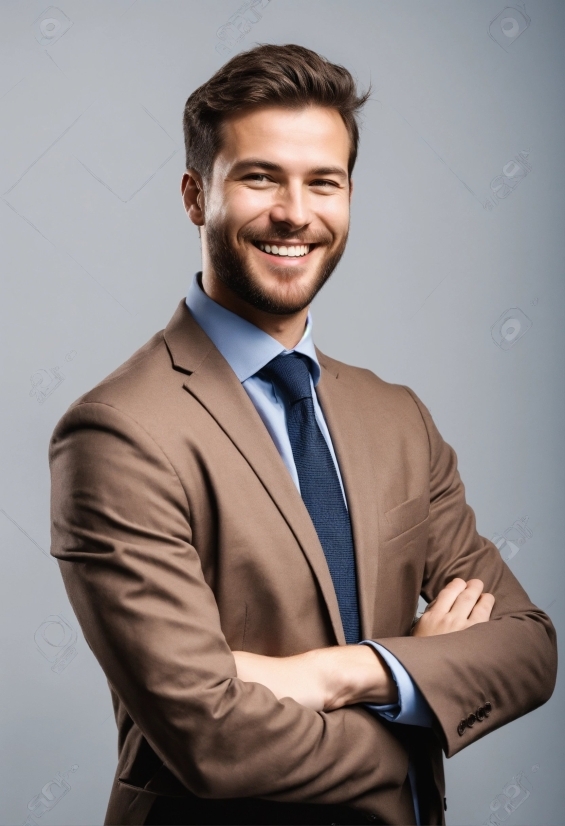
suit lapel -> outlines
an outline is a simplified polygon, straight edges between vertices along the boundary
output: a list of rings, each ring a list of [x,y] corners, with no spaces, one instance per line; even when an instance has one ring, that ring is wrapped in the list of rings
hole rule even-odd
[[[349,386],[348,379],[339,375],[339,364],[315,348],[322,371],[316,391],[329,430],[339,466],[345,491],[352,528],[357,574],[358,592],[362,639],[373,637],[374,609],[378,563],[379,529],[377,511],[377,498],[374,486],[375,473],[372,468],[374,456],[361,432],[360,423],[360,411],[357,406],[354,388]]]
[[[346,643],[335,591],[325,556],[309,514],[288,471],[256,409],[230,366],[192,316],[183,299],[164,331],[164,337],[172,359],[174,368],[186,374],[182,385],[210,414],[253,469],[288,524],[309,562],[326,604],[338,645]]]

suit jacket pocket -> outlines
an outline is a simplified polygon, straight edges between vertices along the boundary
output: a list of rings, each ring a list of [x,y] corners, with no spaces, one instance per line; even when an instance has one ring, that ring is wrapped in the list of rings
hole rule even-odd
[[[392,508],[385,512],[383,523],[383,540],[388,541],[406,532],[426,520],[429,514],[430,503],[429,494],[426,492],[407,500]]]

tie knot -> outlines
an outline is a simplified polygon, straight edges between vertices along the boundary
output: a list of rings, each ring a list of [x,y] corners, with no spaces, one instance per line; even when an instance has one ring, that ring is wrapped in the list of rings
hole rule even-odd
[[[292,403],[305,398],[311,398],[310,375],[305,356],[295,352],[288,354],[279,354],[260,370],[259,374],[273,380],[278,387],[282,388]]]

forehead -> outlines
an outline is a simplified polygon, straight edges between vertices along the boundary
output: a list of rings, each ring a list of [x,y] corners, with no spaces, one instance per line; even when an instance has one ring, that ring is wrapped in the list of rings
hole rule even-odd
[[[217,158],[221,165],[230,165],[241,158],[255,156],[285,164],[310,166],[314,161],[318,164],[326,160],[333,163],[339,162],[347,169],[350,147],[349,137],[344,121],[337,110],[325,107],[311,106],[295,109],[279,106],[267,106],[238,111],[224,120],[222,126],[222,149]]]

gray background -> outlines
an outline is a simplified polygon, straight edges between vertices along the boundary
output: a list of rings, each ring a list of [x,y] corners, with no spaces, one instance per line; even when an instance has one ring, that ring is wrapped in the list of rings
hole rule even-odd
[[[67,599],[56,561],[50,557],[48,441],[55,424],[72,401],[100,380],[167,323],[200,263],[198,235],[182,209],[178,185],[184,168],[181,116],[186,97],[234,54],[259,42],[303,44],[348,67],[364,88],[373,80],[373,100],[365,107],[348,249],[331,280],[313,304],[314,334],[318,347],[336,358],[370,368],[384,379],[410,385],[430,408],[441,433],[457,450],[462,477],[482,535],[492,538],[533,601],[549,613],[560,635],[563,629],[563,331],[564,145],[563,45],[565,4],[546,0],[506,6],[504,0],[298,0],[247,3],[180,0],[60,0],[59,6],[3,0],[0,5],[1,226],[3,255],[0,330],[3,352],[0,507],[2,644],[0,814],[1,824],[101,824],[103,819],[117,756],[115,727],[106,679],[89,649]],[[446,762],[448,824],[563,824],[563,691],[561,681],[549,703],[486,737]]]

